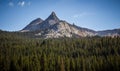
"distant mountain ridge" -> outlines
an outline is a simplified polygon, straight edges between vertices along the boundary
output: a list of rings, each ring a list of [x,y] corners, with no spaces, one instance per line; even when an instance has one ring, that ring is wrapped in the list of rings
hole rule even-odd
[[[44,20],[43,20],[40,18],[38,18],[34,20],[19,32],[37,32],[33,34],[36,36],[39,36],[45,38],[52,38],[67,37],[86,37],[90,36],[89,37],[98,35],[99,36],[109,36],[107,35],[111,36],[109,35],[115,36],[119,36],[120,34],[120,29],[113,30],[97,31],[96,31],[86,28],[79,27],[73,24],[73,25],[65,21],[61,20],[56,16],[55,12],[52,12],[48,18]]]
[[[97,35],[102,36],[120,36],[120,29],[112,29],[114,30],[109,30],[97,31]]]

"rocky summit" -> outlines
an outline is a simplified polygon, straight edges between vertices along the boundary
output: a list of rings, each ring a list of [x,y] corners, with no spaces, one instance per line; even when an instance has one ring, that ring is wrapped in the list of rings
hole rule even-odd
[[[34,20],[19,32],[34,32],[34,35],[37,36],[44,38],[52,38],[67,37],[84,37],[97,36],[95,35],[102,36],[110,35],[110,33],[113,37],[115,34],[115,36],[120,34],[119,32],[120,30],[118,29],[117,31],[111,30],[113,32],[108,31],[110,32],[106,31],[95,31],[90,29],[79,27],[73,24],[73,25],[67,22],[68,21],[61,20],[59,19],[55,13],[56,12],[52,12],[48,18],[44,20],[43,20],[40,18],[38,18]]]

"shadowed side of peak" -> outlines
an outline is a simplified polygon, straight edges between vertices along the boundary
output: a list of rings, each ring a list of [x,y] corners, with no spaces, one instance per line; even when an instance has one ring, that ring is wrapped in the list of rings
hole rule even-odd
[[[51,15],[56,15],[54,11],[52,11]]]
[[[35,24],[33,25],[38,24],[44,21],[40,18],[38,18],[34,20],[30,23],[32,25]]]
[[[38,18],[36,19],[31,22],[29,23],[31,24],[29,24],[24,28],[20,31],[22,32],[31,31],[34,31],[38,29],[39,24],[40,24],[44,21],[40,18]]]
[[[40,18],[36,18],[35,20],[39,20],[43,21],[44,20]]]
[[[52,20],[59,21],[59,19],[56,15],[54,11],[50,14],[50,16],[45,20]]]

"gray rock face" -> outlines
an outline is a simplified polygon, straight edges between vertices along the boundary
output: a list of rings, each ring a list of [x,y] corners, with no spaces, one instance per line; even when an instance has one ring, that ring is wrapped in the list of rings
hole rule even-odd
[[[79,27],[75,25],[72,25],[65,21],[61,20],[56,16],[55,12],[52,12],[48,18],[43,21],[43,20],[39,18],[34,20],[35,21],[33,21],[22,30],[20,31],[23,32],[35,32],[34,34],[35,36],[39,36],[45,38],[52,38],[67,37],[81,37],[94,36],[98,35],[99,36],[108,36],[109,34],[116,35],[120,34],[120,28],[118,31],[117,29],[115,30],[97,31],[95,31],[90,29]]]
[[[38,18],[34,20],[28,25],[23,29],[20,31],[23,32],[34,31],[38,30],[39,26],[43,21],[41,18]]]
[[[52,12],[50,16],[44,21],[40,24],[38,29],[41,30],[47,29],[53,25],[59,22],[60,21],[58,17],[56,16],[55,12]]]
[[[43,30],[40,32],[34,35],[39,36],[40,36],[40,35],[45,38],[53,38],[66,37],[77,37],[75,36],[80,37],[92,36],[95,34],[93,32],[89,32],[85,30],[84,31],[80,30],[77,28],[71,25],[65,21],[59,21],[59,22],[51,26],[47,29]]]
[[[30,31],[34,32],[33,31],[36,32],[35,37],[36,36],[40,36],[46,38],[52,38],[67,37],[77,37],[75,36],[80,37],[93,36],[96,34],[92,31],[89,31],[89,29],[83,28],[85,29],[75,26],[76,25],[72,25],[65,21],[60,20],[56,15],[55,12],[52,12],[51,14],[47,19],[43,21],[43,20],[39,18],[33,21],[22,30],[20,31],[23,32],[32,32]],[[35,31],[40,31],[38,32]]]

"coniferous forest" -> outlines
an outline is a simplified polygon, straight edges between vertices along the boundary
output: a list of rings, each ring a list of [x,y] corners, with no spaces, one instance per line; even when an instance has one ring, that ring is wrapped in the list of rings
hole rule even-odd
[[[109,37],[95,37],[77,38],[67,38],[51,39],[33,38],[35,37],[26,36],[26,34],[14,33],[12,33],[0,31],[0,71],[120,71],[120,37],[113,37],[115,38]]]

